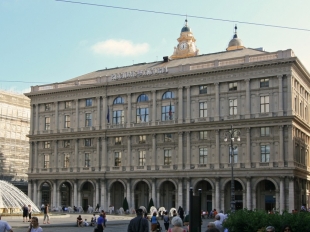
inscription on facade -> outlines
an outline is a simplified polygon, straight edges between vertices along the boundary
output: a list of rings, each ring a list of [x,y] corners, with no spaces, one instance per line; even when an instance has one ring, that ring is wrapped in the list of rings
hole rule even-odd
[[[126,72],[112,74],[111,76],[112,80],[115,80],[124,79],[137,77],[148,76],[159,74],[168,73],[168,68],[166,67],[159,67],[157,68],[151,68],[142,70]]]

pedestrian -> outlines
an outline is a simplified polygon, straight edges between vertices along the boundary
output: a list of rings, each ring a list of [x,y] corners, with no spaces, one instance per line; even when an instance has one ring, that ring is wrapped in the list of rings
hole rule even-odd
[[[104,218],[102,213],[101,213],[97,221],[97,227],[98,231],[96,232],[103,232],[104,228]]]
[[[281,232],[293,232],[293,231],[290,225],[285,225],[284,227],[283,225]]]
[[[151,220],[151,230],[152,232],[156,232],[157,230],[157,222],[158,224],[157,216],[156,212],[154,212],[152,217],[151,218],[150,222]]]
[[[31,221],[32,207],[29,203],[28,208],[28,214],[29,218],[28,222],[32,222]]]
[[[173,226],[173,228],[171,228],[167,231],[170,232],[186,232],[187,230],[183,228],[183,222],[181,218],[177,216],[173,217],[171,222]]]
[[[38,218],[36,217],[32,217],[31,220],[31,222],[27,232],[43,232],[43,230],[39,225]]]
[[[214,222],[215,226],[220,232],[224,232],[224,227],[222,226],[221,217],[218,215],[215,216],[215,221]]]
[[[266,227],[266,232],[275,232],[275,228],[273,226],[270,226]]]
[[[77,226],[79,227],[83,227],[83,220],[80,214],[77,218]]]
[[[164,220],[164,224],[166,232],[168,231],[169,227],[169,218],[168,213],[169,212],[165,211],[163,219]]]
[[[98,202],[95,209],[96,212],[98,210],[99,211],[100,206]]]
[[[23,214],[23,222],[27,222],[28,215],[29,211],[27,206],[25,203],[23,207],[22,206]]]
[[[44,224],[46,224],[45,221],[46,220],[47,220],[47,224],[51,224],[50,223],[49,218],[49,204],[45,204],[44,213],[43,225]]]
[[[104,210],[101,210],[101,212],[103,219],[103,223],[105,225],[103,225],[105,229],[106,225],[106,220],[107,222],[106,214]]]
[[[183,222],[184,218],[184,211],[182,207],[180,205],[178,212],[179,216],[182,220]]]
[[[13,232],[12,227],[5,221],[1,220],[1,214],[0,216],[0,231],[6,231]]]
[[[147,219],[143,218],[143,210],[141,209],[137,209],[136,211],[137,217],[131,220],[128,226],[127,232],[149,232],[149,223]]]

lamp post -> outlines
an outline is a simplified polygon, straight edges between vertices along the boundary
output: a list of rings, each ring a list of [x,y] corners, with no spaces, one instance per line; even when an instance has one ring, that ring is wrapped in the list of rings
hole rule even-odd
[[[225,132],[225,136],[224,141],[227,142],[229,138],[230,140],[230,146],[229,153],[231,162],[231,212],[235,212],[235,203],[236,205],[235,198],[235,193],[234,174],[234,144],[233,144],[236,137],[237,141],[240,141],[240,130],[234,129],[233,128],[232,124],[230,130]]]

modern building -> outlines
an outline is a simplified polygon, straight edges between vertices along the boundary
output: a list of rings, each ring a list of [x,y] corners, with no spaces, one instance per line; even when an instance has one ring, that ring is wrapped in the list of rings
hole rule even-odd
[[[30,99],[21,94],[16,94],[1,90],[0,93],[0,164],[0,179],[8,181],[25,192],[27,192],[27,184],[28,177],[27,175],[29,163],[29,140],[27,136],[29,132],[30,124]]]
[[[29,137],[31,142],[29,165],[29,195],[37,205],[47,202],[54,207],[65,205],[83,206],[100,204],[106,211],[110,205],[120,209],[125,196],[131,208],[147,206],[151,197],[157,208],[162,206],[167,209],[180,206],[189,209],[189,191],[192,186],[195,193],[202,188],[202,209],[230,209],[231,154],[234,161],[236,208],[291,210],[300,207],[303,202],[309,205],[309,174],[310,164],[308,147],[310,132],[309,127],[310,75],[291,49],[271,52],[245,47],[236,32],[225,51],[211,54],[199,55],[193,34],[187,22],[181,31],[177,46],[170,58],[166,57],[161,61],[100,70],[59,83],[31,87],[31,92],[26,94],[31,100],[31,124]],[[225,142],[225,136],[232,126],[240,132],[240,141],[234,141],[232,150],[229,142]]]

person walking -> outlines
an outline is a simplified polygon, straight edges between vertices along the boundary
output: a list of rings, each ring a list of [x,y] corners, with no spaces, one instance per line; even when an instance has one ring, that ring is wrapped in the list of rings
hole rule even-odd
[[[101,213],[98,219],[97,220],[97,226],[98,232],[103,232],[104,228],[104,222],[105,220],[102,213]]]
[[[23,208],[22,206],[23,214],[23,222],[27,222],[27,221],[29,210],[26,204],[24,204]]]
[[[156,232],[157,230],[157,226],[158,222],[157,218],[157,214],[158,213],[154,212],[152,217],[151,218],[151,230],[152,232]]]
[[[32,217],[30,225],[27,232],[43,232],[43,230],[39,225],[38,218],[36,217]]]
[[[28,208],[28,214],[29,218],[28,222],[32,222],[31,221],[32,207],[29,203]]]
[[[168,231],[169,227],[169,218],[168,213],[169,212],[165,211],[163,221],[164,219],[164,224],[166,232]]]
[[[45,221],[46,220],[47,220],[47,224],[51,224],[50,223],[49,218],[49,204],[45,204],[44,213],[43,225],[44,224],[46,224]]]
[[[13,232],[12,228],[8,223],[8,222],[1,220],[1,214],[0,217],[0,231],[6,231]]]
[[[130,222],[128,226],[127,232],[149,232],[149,224],[148,220],[143,217],[143,210],[141,209],[137,209],[136,211],[137,217],[133,218]]]

